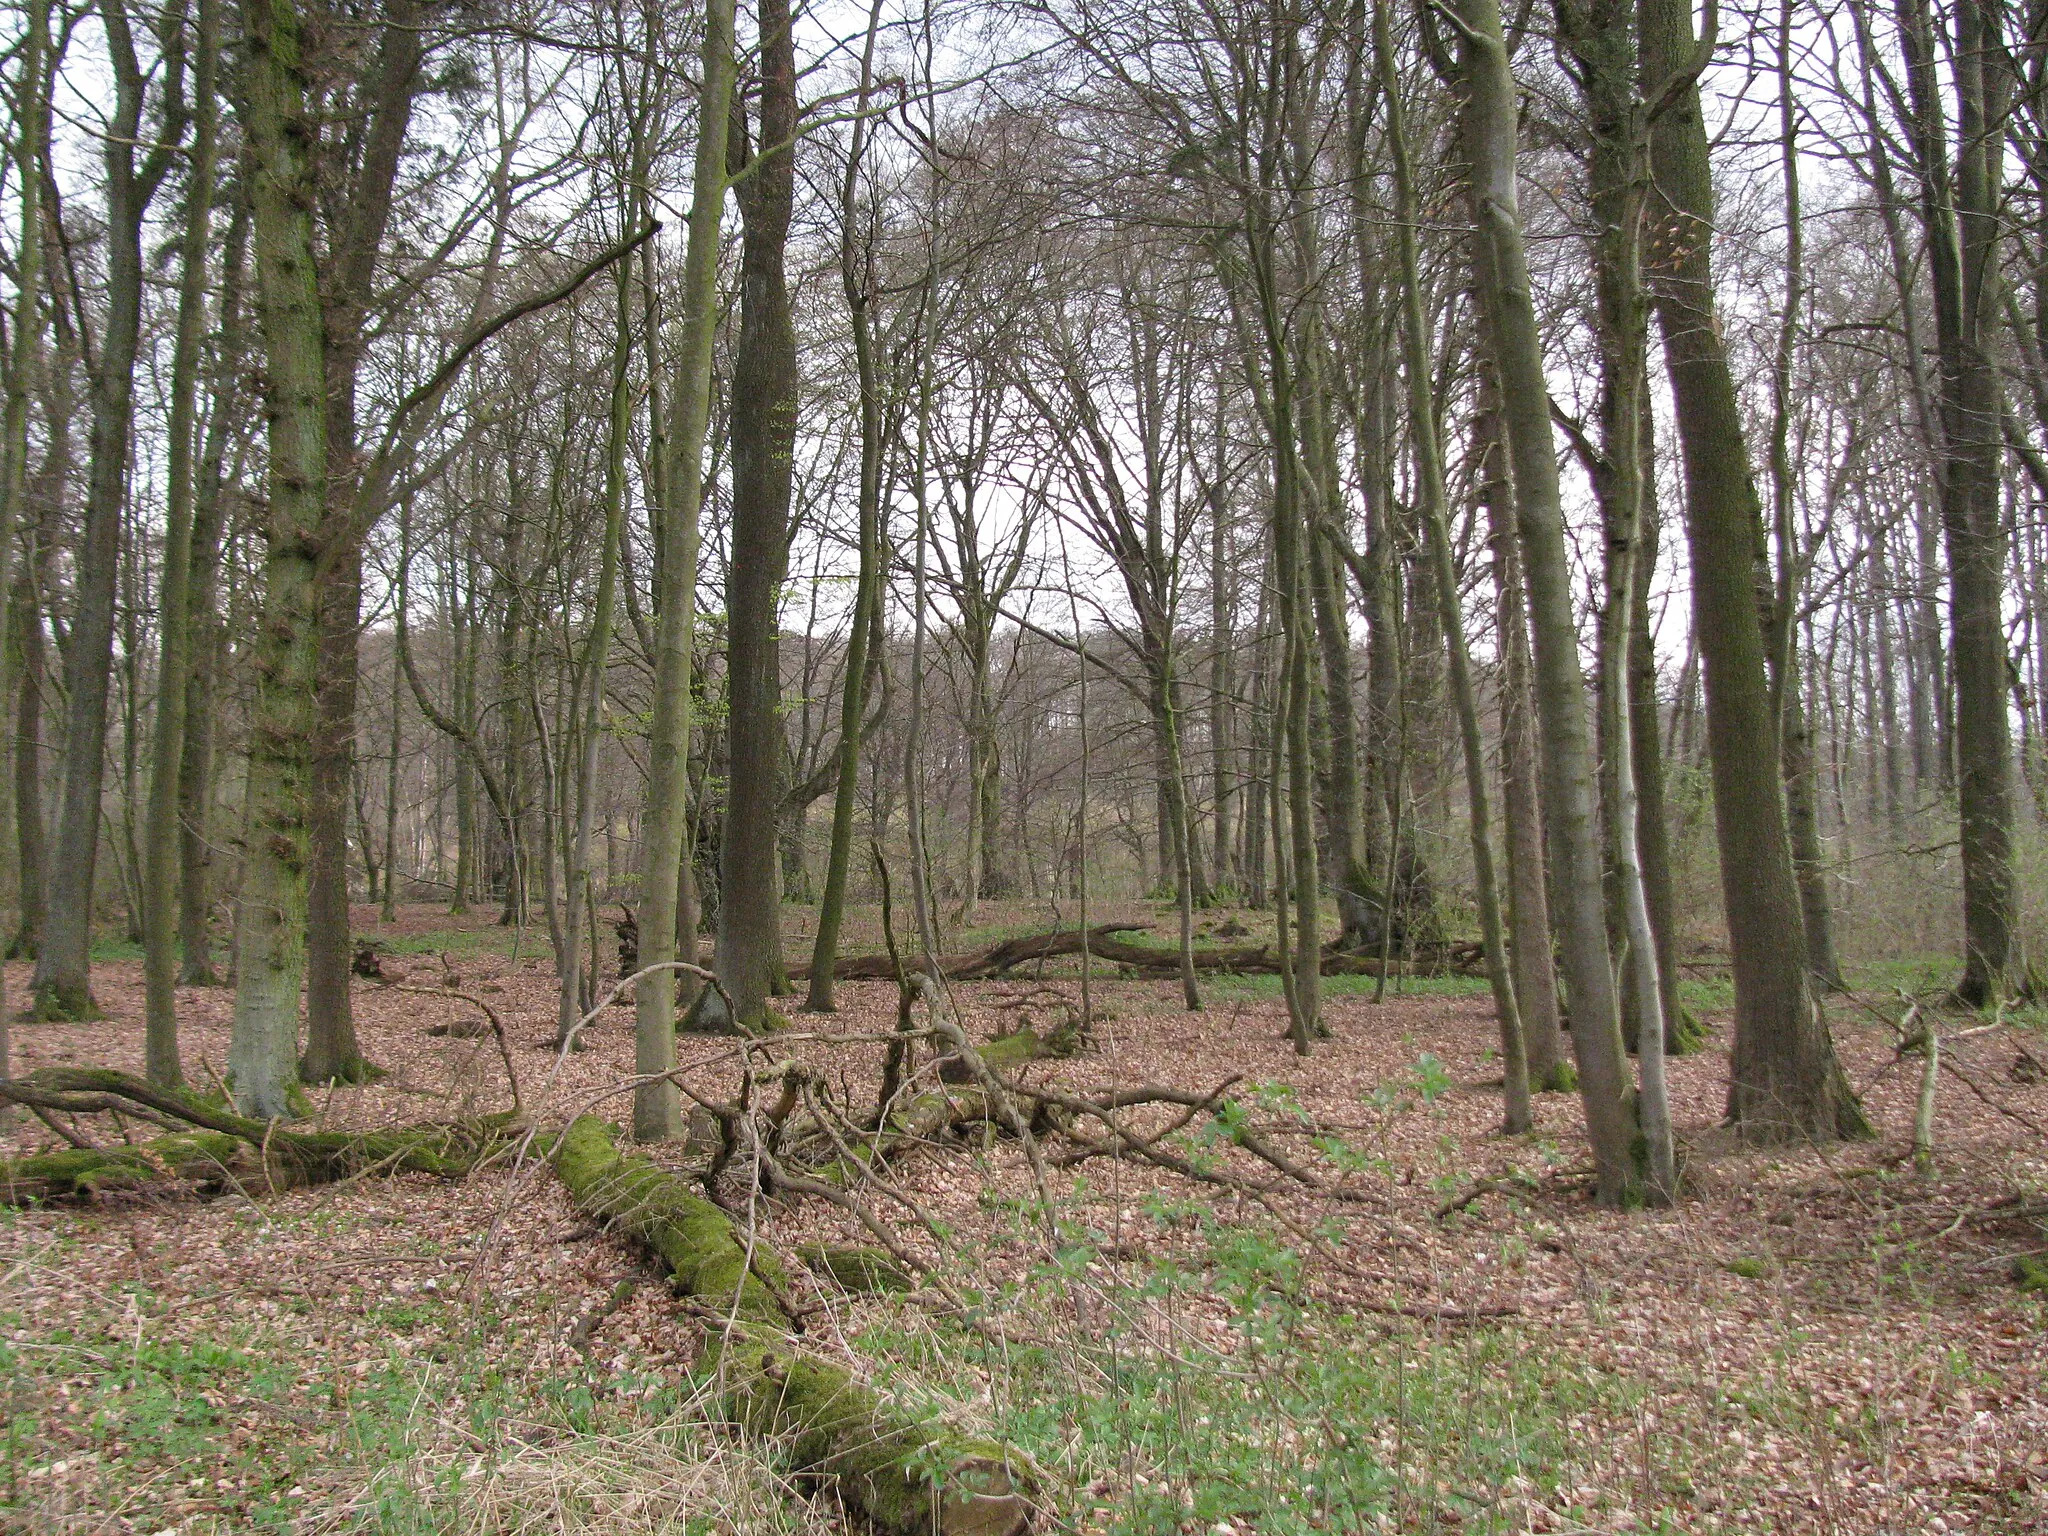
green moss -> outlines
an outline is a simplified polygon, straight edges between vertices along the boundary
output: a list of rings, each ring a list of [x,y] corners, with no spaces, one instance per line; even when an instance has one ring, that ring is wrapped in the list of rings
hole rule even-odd
[[[29,1200],[89,1197],[105,1190],[135,1187],[172,1177],[201,1178],[222,1172],[242,1148],[240,1139],[225,1134],[201,1132],[161,1137],[139,1146],[102,1149],[64,1149],[0,1162],[0,1203],[19,1204]]]
[[[2012,1280],[2020,1291],[2028,1293],[2048,1293],[2048,1264],[2037,1258],[2026,1256],[2015,1257],[2011,1271]]]
[[[1750,1257],[1740,1257],[1727,1262],[1724,1267],[1727,1271],[1741,1278],[1755,1280],[1764,1278],[1768,1272],[1767,1266],[1763,1261]]]
[[[873,1247],[806,1244],[795,1249],[796,1256],[813,1272],[828,1277],[843,1289],[857,1293],[905,1292],[913,1288],[912,1278],[899,1262],[885,1250]]]

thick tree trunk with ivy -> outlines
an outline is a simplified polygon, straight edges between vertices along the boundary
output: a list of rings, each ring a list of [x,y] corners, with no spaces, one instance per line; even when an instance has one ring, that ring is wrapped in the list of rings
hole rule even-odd
[[[304,956],[308,847],[306,818],[317,717],[317,540],[327,502],[326,368],[312,210],[316,203],[309,73],[302,18],[292,0],[243,0],[241,11],[249,62],[241,73],[242,121],[252,168],[252,224],[256,304],[264,345],[269,474],[262,608],[254,649],[256,690],[248,756],[242,886],[237,928],[237,980],[229,1065],[236,1106],[246,1115],[265,1119],[292,1114],[298,1070],[298,1016]]]

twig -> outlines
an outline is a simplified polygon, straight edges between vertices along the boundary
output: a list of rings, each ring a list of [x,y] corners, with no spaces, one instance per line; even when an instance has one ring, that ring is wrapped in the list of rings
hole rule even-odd
[[[501,1059],[506,1070],[515,1115],[523,1112],[520,1084],[504,1025],[495,1009],[480,997],[450,987],[428,988],[394,983],[387,990],[418,995],[445,997],[470,1003],[483,1012],[496,1039]]]

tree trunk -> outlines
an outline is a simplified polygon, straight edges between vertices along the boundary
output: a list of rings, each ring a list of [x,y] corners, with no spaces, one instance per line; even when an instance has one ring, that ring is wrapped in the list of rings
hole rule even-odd
[[[1922,183],[1922,212],[1936,314],[1940,412],[1945,459],[1940,480],[1941,523],[1949,558],[1953,741],[1959,795],[1965,957],[1956,997],[1968,1006],[1983,1007],[2028,985],[2024,960],[2015,941],[2016,893],[2013,874],[2007,655],[2002,612],[2005,554],[2000,502],[2003,401],[1999,376],[2001,321],[2000,236],[2004,127],[2012,89],[1996,10],[1979,0],[1961,0],[1954,10],[1953,85],[1957,116],[1952,167],[1944,135],[1933,31],[1923,0],[1904,0],[1901,27]]]
[[[882,391],[870,307],[875,287],[874,230],[863,234],[858,227],[860,185],[865,157],[876,28],[871,24],[863,48],[858,105],[839,199],[841,283],[849,308],[859,393],[860,456],[857,513],[858,572],[847,640],[829,854],[812,955],[808,1008],[822,1012],[836,1011],[832,970],[842,923],[853,850],[854,818],[858,795],[861,746],[869,680],[869,640],[881,597],[881,515],[884,439]],[[979,893],[981,872],[976,866],[978,828],[970,818],[970,872],[963,900],[969,911]],[[986,644],[976,655],[974,706],[979,706],[986,683]],[[980,785],[977,772],[973,789],[978,810]]]
[[[257,306],[264,342],[270,502],[266,533],[263,614],[255,649],[256,693],[248,765],[244,871],[236,934],[237,985],[229,1064],[236,1105],[244,1114],[265,1119],[292,1114],[297,1064],[297,1024],[304,960],[307,860],[306,810],[317,722],[316,539],[326,510],[327,454],[324,337],[312,214],[317,201],[312,149],[317,133],[308,111],[310,74],[299,13],[291,0],[242,0],[242,22],[250,59],[241,74],[243,128],[253,166],[252,204]]]
[[[699,121],[681,299],[681,342],[669,399],[674,418],[666,434],[660,548],[654,712],[649,738],[646,801],[641,820],[640,964],[656,967],[676,958],[679,937],[694,960],[696,913],[678,895],[688,889],[689,785],[694,627],[704,443],[709,414],[717,314],[720,231],[726,187],[726,139],[735,72],[732,0],[706,0]],[[676,1060],[676,972],[656,968],[636,983],[635,1071],[645,1077],[673,1071]],[[640,1141],[671,1140],[682,1133],[678,1091],[672,1081],[647,1081],[635,1090],[632,1130]]]
[[[57,837],[65,856],[47,871],[46,913],[32,986],[32,1012],[44,1020],[79,1020],[98,1016],[89,989],[90,952],[117,582],[134,408],[134,382],[141,321],[143,277],[142,223],[183,131],[182,110],[167,102],[170,121],[153,131],[154,144],[144,165],[137,167],[146,83],[134,50],[127,12],[118,0],[103,7],[114,99],[103,147],[106,182],[105,270],[106,314],[96,361],[90,370],[91,446],[83,535],[74,555],[74,606],[64,661],[68,697],[65,759]],[[181,83],[182,61],[172,62],[170,76]]]
[[[39,597],[38,568],[44,563],[40,539],[38,561],[18,578],[10,615],[18,693],[15,703],[15,732],[13,757],[15,833],[17,843],[20,908],[18,924],[6,950],[8,959],[33,959],[39,951],[45,906],[47,837],[42,791],[46,767],[41,739],[45,660],[44,624]]]
[[[1468,794],[1469,832],[1486,965],[1500,1028],[1504,1083],[1504,1132],[1513,1136],[1530,1130],[1533,1122],[1527,1055],[1513,981],[1510,974],[1495,870],[1492,820],[1484,746],[1473,685],[1446,508],[1447,500],[1435,402],[1430,339],[1415,232],[1418,215],[1399,81],[1386,16],[1387,0],[1374,0],[1372,47],[1378,61],[1396,200],[1396,242],[1401,286],[1404,359],[1410,409],[1410,425],[1421,507],[1460,734]]]
[[[1806,562],[1797,546],[1794,522],[1795,483],[1790,446],[1796,349],[1805,291],[1805,254],[1794,85],[1793,6],[1782,2],[1777,40],[1781,162],[1783,171],[1786,241],[1784,308],[1780,316],[1772,368],[1772,410],[1769,446],[1776,589],[1764,591],[1766,644],[1775,700],[1788,829],[1803,921],[1808,969],[1816,986],[1841,991],[1845,986],[1835,952],[1826,863],[1819,830],[1818,781],[1810,726],[1800,684],[1801,671],[1796,618]]]
[[[749,163],[743,142],[728,141],[728,158],[748,171],[736,188],[742,212],[741,330],[732,383],[733,508],[728,592],[728,790],[721,858],[717,968],[744,1028],[757,1027],[778,984],[780,897],[775,866],[784,748],[777,638],[777,604],[787,569],[798,375],[784,256],[793,206],[796,69],[788,0],[761,0],[757,10],[761,50],[758,136]]]
[[[193,461],[211,217],[215,192],[217,0],[198,0],[194,79],[194,144],[186,203],[168,424],[168,488],[162,573],[158,596],[159,652],[155,737],[147,822],[142,917],[145,952],[145,1054],[147,1079],[163,1087],[182,1084],[175,991],[178,969],[176,938],[180,876],[180,786],[192,644],[191,586],[196,472]]]
[[[356,402],[357,375],[368,345],[367,327],[376,268],[391,212],[393,191],[425,54],[423,19],[414,0],[385,0],[374,54],[362,83],[361,157],[327,232],[322,288],[324,365],[326,374],[327,507],[316,550],[317,710],[308,806],[309,871],[306,985],[307,1051],[300,1068],[307,1081],[362,1081],[376,1070],[360,1053],[353,1020],[349,977],[353,948],[347,869],[349,803],[354,782],[363,570],[362,540],[383,506],[363,507]]]
[[[1757,750],[1777,741],[1754,578],[1761,515],[1724,342],[1715,319],[1709,239],[1713,209],[1708,147],[1696,84],[1687,77],[1702,64],[1686,0],[1640,0],[1641,67],[1650,82],[1673,82],[1676,94],[1651,128],[1650,288],[1664,346],[1685,465],[1694,616],[1704,672],[1716,824],[1736,997],[1729,1117],[1754,1137],[1832,1138],[1866,1129],[1808,985],[1803,932],[1775,750]]]
[[[582,966],[585,920],[594,906],[592,853],[603,704],[615,622],[619,545],[624,537],[628,440],[633,420],[633,396],[629,369],[632,319],[630,263],[621,262],[615,273],[615,329],[598,588],[576,683],[577,757],[573,780],[573,830],[568,840],[562,943],[558,953],[557,1043],[566,1043],[587,1006]],[[635,164],[636,181],[642,168]]]
[[[1506,454],[1491,366],[1481,363],[1483,407],[1475,426],[1479,462],[1478,481],[1491,545],[1501,666],[1500,695],[1501,768],[1508,877],[1508,919],[1515,986],[1532,1086],[1536,1091],[1567,1091],[1575,1084],[1565,1059],[1546,874],[1526,607]]]
[[[1653,645],[1649,593],[1650,575],[1656,568],[1661,528],[1655,478],[1654,413],[1646,390],[1640,439],[1643,465],[1637,578],[1635,582],[1629,660],[1630,737],[1638,808],[1636,831],[1642,886],[1654,935],[1667,1054],[1680,1054],[1697,1047],[1702,1033],[1683,1011],[1678,994],[1677,912],[1673,886],[1657,666]]]
[[[1554,861],[1565,976],[1571,997],[1572,1037],[1602,1205],[1622,1206],[1641,1200],[1640,1129],[1620,1028],[1605,920],[1597,794],[1550,416],[1550,401],[1519,213],[1516,164],[1518,103],[1497,3],[1492,0],[1460,0],[1462,69],[1469,93],[1464,140],[1472,159],[1471,192],[1479,231],[1475,249],[1501,388],[1533,634],[1548,848]]]
[[[14,273],[16,299],[5,376],[5,414],[0,439],[0,647],[8,664],[0,667],[0,715],[8,705],[7,682],[22,690],[22,711],[30,709],[29,691],[42,685],[40,677],[30,679],[19,662],[26,661],[25,650],[16,644],[16,623],[8,612],[17,595],[12,554],[22,524],[27,480],[29,408],[33,382],[42,370],[44,214],[41,153],[50,128],[46,93],[49,8],[46,0],[27,0],[25,36],[19,40],[13,123],[20,235]],[[9,863],[20,920],[10,958],[34,923],[39,923],[45,898],[38,836],[32,853],[18,807]],[[23,779],[21,759],[35,757],[33,738],[18,736],[12,747],[15,764],[10,789],[18,789]],[[0,998],[0,1077],[11,1073],[4,1000]],[[35,858],[32,891],[29,860]]]
[[[240,188],[227,236],[219,326],[221,340],[195,500],[190,577],[191,655],[179,776],[179,874],[180,986],[216,986],[221,982],[212,965],[212,808],[215,735],[215,683],[225,641],[219,610],[219,577],[226,508],[225,463],[234,410],[242,398],[247,342],[244,302],[250,215],[247,186]]]

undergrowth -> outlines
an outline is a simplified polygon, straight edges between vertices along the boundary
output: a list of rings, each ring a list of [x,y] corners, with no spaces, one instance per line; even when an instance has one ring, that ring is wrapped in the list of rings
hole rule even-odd
[[[363,1311],[380,1343],[366,1351],[329,1351],[265,1319],[211,1334],[179,1323],[145,1284],[131,1280],[100,1292],[101,1306],[54,1330],[13,1306],[9,1291],[32,1284],[41,1266],[67,1262],[61,1239],[0,1272],[0,1530],[34,1533],[175,1530],[182,1536],[274,1531],[299,1536],[492,1536],[601,1531],[616,1536],[791,1536],[821,1527],[823,1512],[792,1493],[769,1454],[742,1446],[704,1410],[705,1392],[686,1373],[601,1369],[533,1374],[505,1344],[518,1319],[425,1292],[386,1299]],[[305,1315],[306,1305],[288,1297],[284,1311]]]
[[[1113,1536],[1249,1530],[1268,1536],[1391,1529],[1506,1533],[1526,1529],[1526,1500],[1592,1523],[1602,1512],[1575,1494],[1594,1479],[1573,1427],[1580,1415],[1633,1414],[1643,1384],[1532,1346],[1510,1326],[1424,1328],[1400,1319],[1383,1328],[1303,1298],[1300,1254],[1267,1231],[1224,1225],[1201,1207],[1177,1206],[1153,1214],[1200,1231],[1199,1258],[1153,1261],[1134,1276],[1107,1262],[1098,1243],[1077,1233],[1005,1304],[1006,1315],[1040,1331],[1034,1344],[1003,1343],[906,1309],[871,1325],[859,1340],[866,1351],[898,1362],[889,1375],[895,1390],[936,1413],[968,1404],[1002,1436],[1056,1472],[1072,1503],[1059,1514],[1076,1529]],[[1675,1454],[1653,1470],[1653,1485],[1689,1494],[1689,1471]],[[1633,1530],[1682,1529],[1656,1521]]]

